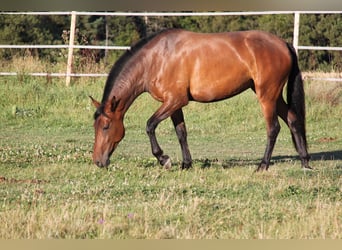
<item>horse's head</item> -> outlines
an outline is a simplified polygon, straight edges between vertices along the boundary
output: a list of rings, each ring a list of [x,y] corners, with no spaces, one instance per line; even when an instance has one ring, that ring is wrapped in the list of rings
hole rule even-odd
[[[94,116],[95,139],[93,155],[93,161],[97,166],[102,167],[107,167],[110,163],[109,159],[115,149],[124,136],[125,132],[123,122],[123,118],[120,111],[117,110],[119,102],[114,97],[103,104],[101,104],[97,101],[90,97],[94,105],[97,109]]]

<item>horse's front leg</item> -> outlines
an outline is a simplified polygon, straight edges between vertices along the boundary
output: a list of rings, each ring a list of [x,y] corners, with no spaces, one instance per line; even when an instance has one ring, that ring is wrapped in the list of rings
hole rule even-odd
[[[160,122],[169,117],[174,111],[174,109],[171,110],[169,106],[165,103],[157,110],[156,114],[155,112],[147,122],[146,131],[149,137],[151,145],[152,152],[162,166],[163,166],[167,169],[171,168],[171,161],[169,156],[165,155],[158,142],[155,133],[155,131]]]

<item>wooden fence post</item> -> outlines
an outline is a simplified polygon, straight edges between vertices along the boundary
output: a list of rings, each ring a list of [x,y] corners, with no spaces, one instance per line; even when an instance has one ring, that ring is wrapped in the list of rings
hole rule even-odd
[[[69,86],[70,84],[71,76],[70,76],[72,69],[73,51],[74,41],[75,31],[76,17],[76,13],[77,12],[73,11],[71,13],[71,17],[70,32],[69,39],[68,56],[67,61],[66,80],[66,86]]]

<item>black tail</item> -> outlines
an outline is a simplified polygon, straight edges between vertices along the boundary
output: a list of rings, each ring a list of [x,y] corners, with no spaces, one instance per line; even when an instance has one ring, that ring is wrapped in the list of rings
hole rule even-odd
[[[304,142],[306,147],[307,143],[306,139],[305,116],[305,96],[302,76],[298,64],[298,60],[297,55],[295,49],[291,44],[287,43],[288,48],[292,58],[292,68],[289,77],[287,87],[287,102],[290,110],[296,114],[297,118],[297,127],[298,131],[303,137]],[[298,151],[298,149],[296,144],[294,140],[294,144]]]

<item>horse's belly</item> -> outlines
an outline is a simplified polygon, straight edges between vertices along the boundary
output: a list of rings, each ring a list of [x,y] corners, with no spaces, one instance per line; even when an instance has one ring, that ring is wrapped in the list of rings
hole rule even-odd
[[[235,79],[235,81],[231,81],[217,82],[214,81],[210,82],[204,81],[191,84],[190,89],[190,95],[194,101],[203,102],[210,102],[217,101],[229,98],[238,94],[251,87],[252,87],[253,81],[250,79]]]

